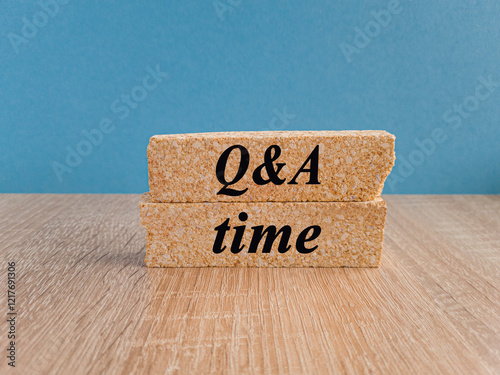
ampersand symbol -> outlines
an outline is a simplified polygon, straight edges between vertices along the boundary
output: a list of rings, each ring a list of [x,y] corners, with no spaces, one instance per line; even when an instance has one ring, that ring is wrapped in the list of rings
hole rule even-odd
[[[253,173],[253,179],[256,184],[260,185],[264,185],[270,182],[274,183],[276,185],[280,185],[284,183],[286,179],[280,179],[278,175],[279,173],[285,165],[285,163],[276,163],[276,169],[275,171],[273,162],[281,155],[281,148],[277,145],[273,145],[266,149],[264,157],[264,163],[257,167]],[[262,171],[265,167],[269,179],[264,179],[262,176]]]

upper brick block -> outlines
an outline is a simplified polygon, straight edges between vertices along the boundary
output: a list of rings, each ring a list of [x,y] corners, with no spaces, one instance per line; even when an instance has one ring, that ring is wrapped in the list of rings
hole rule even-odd
[[[258,202],[273,201],[277,202],[294,201],[368,201],[380,196],[386,179],[394,165],[395,157],[395,136],[385,131],[269,131],[265,132],[229,132],[162,135],[152,136],[148,148],[148,161],[150,193],[152,202]]]

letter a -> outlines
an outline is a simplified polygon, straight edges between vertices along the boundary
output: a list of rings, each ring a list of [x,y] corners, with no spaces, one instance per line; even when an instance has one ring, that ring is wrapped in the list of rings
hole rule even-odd
[[[310,180],[305,184],[321,184],[318,180],[319,150],[319,145],[317,145],[296,174],[293,178],[288,184],[297,184],[296,180],[299,174],[307,172],[310,174]],[[310,163],[310,168],[305,168],[309,161]]]

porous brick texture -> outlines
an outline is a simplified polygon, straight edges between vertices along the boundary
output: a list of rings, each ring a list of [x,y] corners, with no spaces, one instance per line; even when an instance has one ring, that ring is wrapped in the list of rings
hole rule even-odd
[[[395,158],[394,148],[395,137],[386,131],[271,131],[269,132],[237,132],[160,135],[151,137],[148,150],[149,181],[151,200],[155,202],[244,202],[367,201],[373,200],[381,194],[384,183],[394,164]],[[223,152],[233,145],[240,145],[247,149],[249,154],[249,165],[244,177],[230,188],[243,190],[249,188],[244,194],[237,196],[217,194],[223,186],[216,176],[216,165]],[[274,145],[280,146],[281,154],[273,163],[275,169],[277,163],[285,163],[278,175],[285,182],[279,185],[272,183],[261,185],[255,183],[253,177],[254,170],[265,163],[265,150]],[[289,184],[317,145],[319,148],[318,184],[306,184],[309,180],[309,173],[303,173],[298,176],[294,184]],[[224,179],[229,182],[237,174],[240,162],[240,150],[230,153],[226,166]],[[267,171],[264,167],[261,171],[262,177],[267,178]]]
[[[236,266],[251,267],[378,267],[380,260],[383,242],[386,213],[386,202],[379,197],[367,202],[279,202],[205,203],[156,203],[152,201],[150,195],[145,193],[140,204],[141,223],[147,229],[147,251],[145,262],[148,267],[232,267]],[[281,253],[277,250],[280,238],[276,238],[270,253],[262,253],[263,238],[256,253],[248,253],[249,244],[253,235],[253,226],[262,226],[267,227],[272,225],[279,229],[287,224],[291,227],[290,248],[287,252]],[[303,230],[312,225],[321,226],[321,232],[318,237],[307,243],[308,247],[318,246],[315,250],[307,254],[299,253],[296,248],[297,237]],[[214,253],[213,249],[217,232],[215,228],[229,218],[231,229],[226,232],[223,245],[227,248],[219,254]],[[247,225],[241,243],[245,247],[238,253],[232,253],[230,249],[236,232],[234,226]],[[238,216],[243,211],[249,218],[244,222],[240,221]]]

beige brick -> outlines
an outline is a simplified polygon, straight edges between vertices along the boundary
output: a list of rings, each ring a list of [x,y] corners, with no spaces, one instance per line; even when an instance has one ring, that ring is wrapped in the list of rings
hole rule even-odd
[[[384,131],[290,131],[286,132],[241,132],[159,135],[151,137],[148,149],[149,182],[151,199],[156,202],[248,202],[271,201],[279,202],[292,201],[369,201],[380,195],[386,178],[392,169],[395,158],[394,149],[395,137]],[[223,186],[216,177],[216,165],[222,153],[234,144],[244,146],[248,151],[250,160],[248,168],[240,181],[230,187],[239,190],[248,189],[243,195],[233,196],[217,194]],[[272,163],[286,163],[277,176],[286,181],[280,185],[269,183],[261,186],[254,182],[253,175],[254,170],[264,163],[265,150],[272,145],[279,145],[282,154]],[[297,184],[289,184],[311,154],[317,145],[319,147],[318,166],[318,184],[308,184],[310,175],[304,171],[296,180]],[[237,173],[240,160],[240,150],[234,150],[229,156],[225,173],[225,180],[229,182]],[[268,177],[265,167],[261,174],[264,178]]]
[[[140,204],[141,223],[147,229],[147,251],[145,262],[148,267],[231,267],[235,266],[250,267],[377,267],[380,260],[383,242],[386,211],[385,201],[381,198],[366,202],[262,202],[226,203],[222,202],[210,203],[153,203],[146,192]],[[287,224],[292,228],[288,244],[292,247],[286,252],[277,252],[281,237],[275,240],[270,253],[262,253],[265,236],[261,240],[255,253],[248,252],[254,231],[251,227],[274,225],[278,230]],[[315,239],[305,243],[306,248],[318,247],[313,251],[307,254],[297,252],[300,232],[313,225],[319,226],[322,230]],[[219,254],[214,253],[214,244],[217,234],[215,228],[228,219],[231,229],[225,233],[223,245],[227,248]],[[230,248],[236,233],[234,226],[247,225],[240,243],[245,246],[240,253],[232,253]],[[238,216],[242,212],[248,215],[247,221],[242,222]],[[309,239],[314,232],[311,228],[306,234]]]

